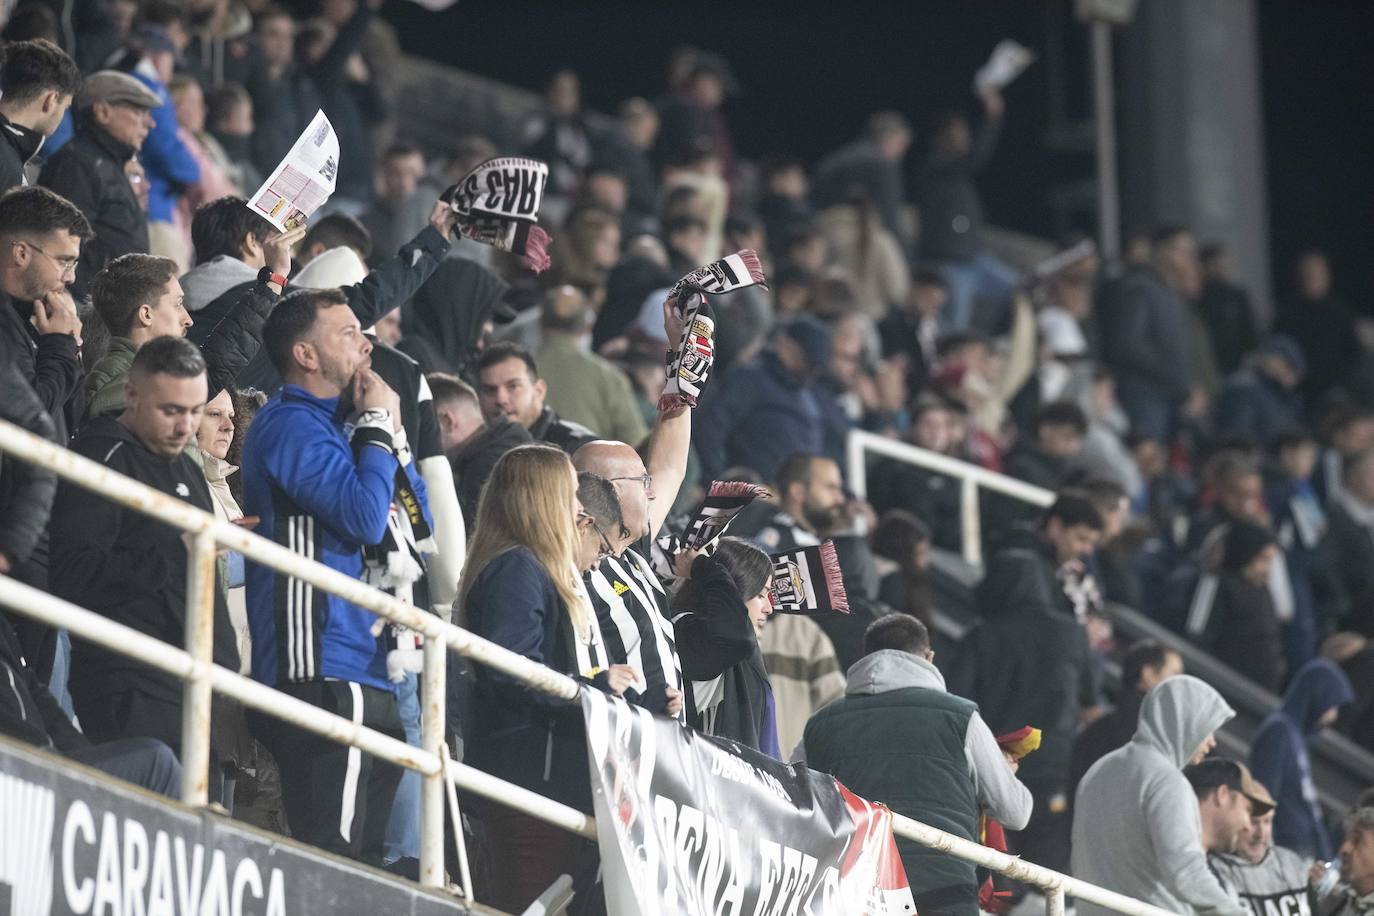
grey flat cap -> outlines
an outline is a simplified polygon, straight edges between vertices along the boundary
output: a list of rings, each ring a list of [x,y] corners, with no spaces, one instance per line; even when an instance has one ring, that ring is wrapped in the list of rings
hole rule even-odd
[[[85,109],[97,102],[118,103],[130,104],[151,110],[161,107],[162,101],[159,96],[134,77],[122,72],[111,70],[102,70],[88,76],[83,82],[76,101],[78,109]]]

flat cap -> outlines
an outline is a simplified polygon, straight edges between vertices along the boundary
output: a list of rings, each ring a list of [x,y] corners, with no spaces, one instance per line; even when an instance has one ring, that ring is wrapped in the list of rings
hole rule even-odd
[[[162,101],[159,96],[134,77],[125,73],[113,70],[102,70],[88,76],[83,82],[77,98],[77,107],[82,110],[98,102],[131,104],[151,110],[161,107]]]

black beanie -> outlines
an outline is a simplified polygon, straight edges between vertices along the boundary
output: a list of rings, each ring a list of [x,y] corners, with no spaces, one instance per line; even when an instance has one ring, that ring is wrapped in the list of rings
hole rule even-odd
[[[1222,559],[1222,570],[1229,572],[1240,572],[1247,566],[1268,546],[1277,542],[1271,531],[1262,526],[1245,520],[1237,520],[1230,523],[1225,536]]]

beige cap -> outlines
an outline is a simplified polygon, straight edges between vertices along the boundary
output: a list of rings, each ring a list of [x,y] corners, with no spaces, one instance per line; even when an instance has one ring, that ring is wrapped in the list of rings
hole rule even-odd
[[[76,100],[78,109],[84,109],[98,102],[131,104],[151,110],[158,108],[163,104],[159,96],[134,77],[121,71],[103,70],[90,75],[84,79]]]

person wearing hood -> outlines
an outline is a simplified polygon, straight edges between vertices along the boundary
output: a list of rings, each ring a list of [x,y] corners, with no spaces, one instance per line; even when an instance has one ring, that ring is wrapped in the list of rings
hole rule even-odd
[[[62,121],[81,82],[81,74],[74,61],[58,47],[45,39],[8,43],[0,71],[0,84],[5,88],[0,103],[0,192],[28,184],[24,168],[37,154]]]
[[[58,489],[51,521],[52,589],[57,596],[175,646],[185,645],[188,553],[179,529],[110,501],[79,486],[63,482]],[[73,446],[75,452],[209,514],[215,509],[204,474],[185,453],[199,426],[207,395],[206,364],[198,350],[186,340],[163,335],[143,345],[134,358],[127,385],[127,407],[118,417],[103,416],[88,421]],[[180,751],[183,685],[177,677],[150,669],[119,654],[74,640],[71,691],[84,733],[95,742],[134,737],[155,738]],[[236,672],[240,661],[223,594],[214,588],[213,661]]]
[[[1073,820],[1071,873],[1077,878],[1141,900],[1177,914],[1206,913],[1210,916],[1249,916],[1249,910],[1225,888],[1209,868],[1203,847],[1200,811],[1194,791],[1182,771],[1188,763],[1202,760],[1215,745],[1214,733],[1236,714],[1217,691],[1194,676],[1178,675],[1152,688],[1141,704],[1138,728],[1130,743],[1100,759],[1088,772],[1077,790]],[[1077,905],[1080,916],[1105,916],[1112,911],[1079,899]]]
[[[928,629],[909,615],[891,614],[874,621],[865,634],[866,655],[849,670],[845,696],[815,713],[807,723],[797,756],[810,767],[831,774],[860,796],[889,806],[892,810],[976,843],[981,814],[1013,829],[1024,828],[1032,812],[1032,794],[1015,777],[991,731],[973,702],[948,693],[943,675],[934,664]],[[978,881],[974,864],[899,837],[896,844],[920,914],[972,914],[977,911]]]
[[[1365,916],[1374,911],[1374,808],[1360,807],[1350,814],[1345,821],[1344,839],[1340,848],[1340,883],[1335,893],[1337,904],[1325,916]]]
[[[1274,827],[1274,841],[1303,855],[1327,861],[1332,857],[1333,849],[1331,834],[1324,820],[1312,775],[1308,744],[1312,736],[1335,722],[1340,708],[1353,700],[1354,694],[1349,679],[1337,665],[1327,659],[1315,659],[1299,670],[1286,690],[1281,706],[1264,719],[1251,741],[1250,765],[1257,779],[1270,788],[1278,804]]]
[[[424,373],[441,372],[454,374],[470,384],[476,384],[476,359],[483,349],[496,323],[507,323],[517,316],[502,300],[510,285],[492,271],[466,258],[451,258],[439,264],[430,278],[418,289],[410,303],[402,312],[402,338],[398,348],[417,361]]]

